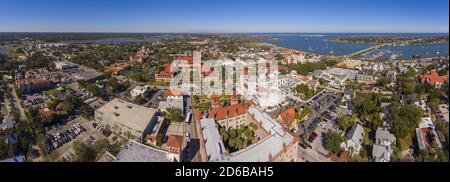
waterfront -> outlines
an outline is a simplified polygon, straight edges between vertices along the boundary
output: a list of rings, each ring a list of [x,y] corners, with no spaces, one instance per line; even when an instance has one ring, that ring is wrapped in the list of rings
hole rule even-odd
[[[334,33],[336,34],[269,34],[271,37],[262,39],[262,42],[267,43],[274,44],[278,46],[303,51],[310,52],[322,55],[346,55],[375,46],[372,44],[361,44],[347,43],[334,41],[337,37],[358,36],[390,36],[413,37],[442,35],[444,34],[340,34]],[[399,46],[401,45],[393,46],[386,46],[376,51],[370,52],[366,55],[362,56],[365,57],[382,56],[389,59],[393,53],[398,54],[395,60],[408,59],[417,54],[424,58],[448,55],[448,43],[440,43],[438,44],[410,45]]]
[[[129,37],[115,38],[107,38],[97,39],[79,40],[75,40],[63,41],[57,42],[60,44],[71,44],[90,43],[104,44],[113,43],[133,43],[147,41],[158,41],[164,39],[168,39],[176,37],[172,35],[159,35],[157,36],[146,36],[143,38],[133,38]]]

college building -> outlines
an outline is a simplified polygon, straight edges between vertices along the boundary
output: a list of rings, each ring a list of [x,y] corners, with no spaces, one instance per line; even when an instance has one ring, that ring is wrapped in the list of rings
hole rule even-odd
[[[157,122],[156,111],[155,109],[142,106],[138,105],[116,98],[111,101],[102,107],[95,111],[95,120],[100,124],[111,130],[116,133],[128,138],[136,140],[142,142],[144,137],[148,134]]]

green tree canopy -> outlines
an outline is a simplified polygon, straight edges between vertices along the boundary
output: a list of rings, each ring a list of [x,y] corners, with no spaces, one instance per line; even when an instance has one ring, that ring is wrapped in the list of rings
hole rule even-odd
[[[341,149],[340,145],[343,140],[340,134],[336,132],[330,132],[326,137],[325,148],[328,150],[333,153],[338,153],[342,150]]]

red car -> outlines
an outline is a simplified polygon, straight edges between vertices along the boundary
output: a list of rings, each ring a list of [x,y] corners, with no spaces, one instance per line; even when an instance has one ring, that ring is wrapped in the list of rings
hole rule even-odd
[[[308,136],[308,141],[311,142],[312,142],[316,139],[318,135],[314,132],[313,131],[309,137]]]

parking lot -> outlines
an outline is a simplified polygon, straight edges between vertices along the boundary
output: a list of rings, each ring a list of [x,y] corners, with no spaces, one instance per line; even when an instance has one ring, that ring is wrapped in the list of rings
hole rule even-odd
[[[316,152],[315,150],[308,148],[305,149],[301,147],[298,147],[298,153],[297,162],[328,162],[330,161],[328,158],[321,155]]]
[[[335,130],[334,127],[333,123],[329,122],[322,122],[318,124],[318,126],[315,131],[313,132],[317,134],[317,136],[310,144],[312,149],[325,156],[327,156],[329,152],[325,149],[324,145],[326,138],[325,139],[326,134],[330,133],[331,131]]]
[[[340,96],[330,91],[325,91],[327,92],[322,92],[315,96],[311,99],[308,105],[312,111],[309,117],[303,122],[299,124],[297,133],[301,139],[306,139],[305,141],[301,140],[301,148],[305,150],[308,149],[315,151],[324,155],[328,153],[323,146],[322,127],[320,123],[327,123],[327,128],[331,128],[335,127],[336,120],[335,115],[331,111],[335,109],[337,104],[339,103]]]
[[[69,123],[73,125],[66,125],[62,128],[64,129],[58,128],[56,129],[52,132],[47,133],[47,150],[51,151],[56,149],[60,147],[74,139],[82,133],[86,131],[87,130],[83,127],[77,122],[71,122]]]
[[[73,139],[64,144],[55,150],[60,157],[59,158],[60,160],[64,160],[68,161],[72,160],[74,156],[72,153],[74,152],[73,149],[73,145],[74,141],[79,141],[83,142],[87,144],[91,144],[95,143],[95,141],[102,139],[107,139],[110,143],[112,142],[112,138],[116,137],[114,136],[116,135],[112,134],[108,137],[107,137],[102,133],[95,129],[92,124],[93,122],[87,120],[87,119],[83,117],[79,117],[75,119],[71,121],[70,121],[63,126],[58,128],[52,129],[52,130],[48,132],[48,134],[55,135],[64,131],[70,128],[71,128],[78,123],[79,125],[85,129],[85,131],[80,133],[80,134]]]
[[[160,102],[164,100],[165,100],[164,90],[151,90],[149,94],[151,98],[149,101],[144,104],[144,106],[152,108],[158,108]]]

